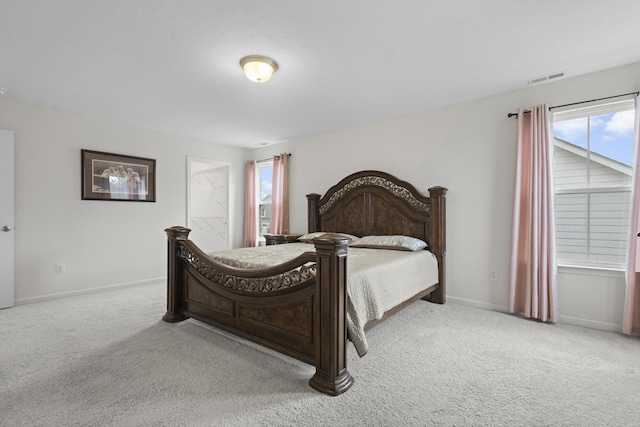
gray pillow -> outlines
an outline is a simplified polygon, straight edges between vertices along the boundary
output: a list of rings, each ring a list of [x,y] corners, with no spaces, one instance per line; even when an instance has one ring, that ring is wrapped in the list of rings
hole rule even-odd
[[[427,243],[422,240],[408,236],[396,235],[391,235],[389,236],[366,236],[361,238],[350,244],[351,247],[386,249],[412,251],[418,251],[427,248]]]

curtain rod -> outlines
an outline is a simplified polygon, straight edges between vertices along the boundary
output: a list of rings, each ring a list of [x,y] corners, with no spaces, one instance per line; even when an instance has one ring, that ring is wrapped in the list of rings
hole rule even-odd
[[[633,95],[639,96],[640,91],[633,92],[622,94],[606,97],[577,102],[566,104],[549,107],[549,111],[550,110],[563,107],[576,105],[603,100],[615,98],[624,96]],[[519,113],[508,113],[506,117],[510,118],[514,116],[517,118]],[[531,111],[524,111],[525,115]]]
[[[274,158],[278,158],[281,156],[279,155],[272,156],[274,157],[258,160],[256,161],[259,162],[263,162],[273,160]],[[285,155],[289,157],[291,157],[292,154],[290,153],[284,153],[280,155]]]

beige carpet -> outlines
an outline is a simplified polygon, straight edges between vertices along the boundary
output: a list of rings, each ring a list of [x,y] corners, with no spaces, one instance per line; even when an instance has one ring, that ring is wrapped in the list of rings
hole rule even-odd
[[[5,426],[372,426],[640,426],[640,338],[564,325],[546,325],[504,314],[452,304],[441,306],[420,301],[369,332],[370,352],[360,359],[349,344],[348,367],[357,382],[346,394],[334,398],[317,393],[307,385],[314,368],[228,336],[192,320],[172,325],[159,321],[165,310],[165,292],[162,285],[149,285],[68,298],[0,310],[0,425]]]

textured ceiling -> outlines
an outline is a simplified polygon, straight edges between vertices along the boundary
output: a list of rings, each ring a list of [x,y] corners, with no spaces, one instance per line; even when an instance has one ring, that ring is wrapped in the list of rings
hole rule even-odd
[[[348,0],[305,1],[301,0],[134,0],[0,0],[0,88],[6,89],[5,97],[229,145],[254,147],[363,124],[525,87],[529,78],[563,70],[573,76],[640,61],[639,0]],[[254,84],[243,76],[238,60],[253,53],[273,57],[281,68],[268,83]]]

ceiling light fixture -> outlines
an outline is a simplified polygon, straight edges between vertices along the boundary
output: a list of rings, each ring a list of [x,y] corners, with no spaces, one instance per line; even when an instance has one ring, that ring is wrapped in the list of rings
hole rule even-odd
[[[274,73],[278,70],[278,65],[274,60],[267,57],[256,55],[252,55],[244,57],[240,60],[240,64],[247,78],[252,81],[258,83],[263,83],[269,80]]]

